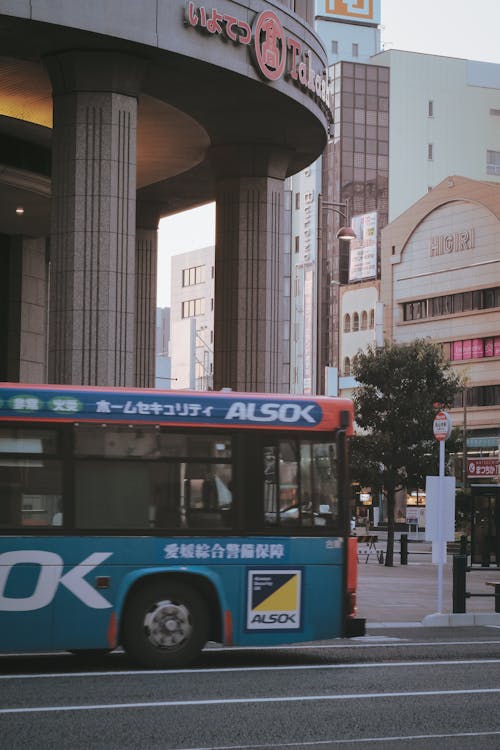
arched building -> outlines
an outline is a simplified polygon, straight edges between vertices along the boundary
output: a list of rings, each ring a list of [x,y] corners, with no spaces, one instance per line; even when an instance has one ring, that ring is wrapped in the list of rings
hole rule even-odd
[[[384,306],[384,338],[398,342],[406,342],[419,338],[429,338],[443,346],[445,354],[466,382],[466,425],[470,435],[489,436],[497,451],[500,434],[500,277],[500,185],[451,175],[385,228],[382,232],[381,300]],[[453,410],[454,424],[463,425],[463,403]]]
[[[0,261],[2,265],[0,305],[0,380],[115,385],[153,386],[157,235],[159,217],[215,199],[217,204],[214,387],[274,391],[289,389],[284,364],[285,328],[284,179],[307,166],[323,152],[331,119],[324,47],[313,30],[314,0],[263,1],[259,0],[221,1],[218,5],[171,0],[167,2],[124,0],[52,3],[34,0],[28,4],[0,1]]]

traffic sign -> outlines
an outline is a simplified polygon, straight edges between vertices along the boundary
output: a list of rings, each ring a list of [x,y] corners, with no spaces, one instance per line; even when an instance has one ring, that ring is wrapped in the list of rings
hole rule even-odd
[[[436,415],[434,419],[433,426],[434,437],[439,441],[443,441],[447,440],[450,436],[452,427],[452,421],[450,416],[447,412],[440,410]]]

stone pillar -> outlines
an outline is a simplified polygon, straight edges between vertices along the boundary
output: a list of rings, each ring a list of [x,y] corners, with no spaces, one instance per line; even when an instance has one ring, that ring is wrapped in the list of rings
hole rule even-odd
[[[250,146],[212,147],[211,155],[217,176],[216,204],[215,297],[214,322],[214,390],[226,387],[241,391],[281,392],[289,390],[289,373],[284,374],[283,330],[288,314],[284,309],[284,258],[283,243],[284,221],[284,180],[289,159],[289,151],[277,147]]]
[[[29,383],[46,383],[46,329],[47,307],[47,258],[45,238],[30,238],[16,235],[11,237],[3,236],[0,248],[0,256],[4,273],[0,287],[0,318],[3,322],[0,338],[0,380]]]
[[[122,53],[95,51],[64,52],[45,59],[51,79],[54,103],[51,238],[51,289],[49,345],[49,381],[57,383],[129,386],[134,384],[135,370],[134,344],[135,334],[135,230],[137,98],[144,68],[144,61]]]
[[[135,386],[140,387],[155,387],[155,362],[156,318],[158,235],[158,228],[160,213],[157,207],[140,201],[137,205],[136,253],[136,293],[135,358]]]

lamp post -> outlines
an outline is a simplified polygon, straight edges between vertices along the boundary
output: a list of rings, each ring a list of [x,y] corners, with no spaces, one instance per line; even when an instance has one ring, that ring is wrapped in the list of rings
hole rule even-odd
[[[342,255],[341,242],[349,243],[357,237],[350,225],[350,200],[342,202],[324,200],[319,196],[319,245],[321,261],[321,267],[319,267],[317,292],[318,296],[318,304],[317,308],[318,318],[318,365],[317,370],[318,378],[323,377],[327,367],[338,366],[339,331],[338,318],[338,290],[333,288],[342,285],[341,263]],[[339,242],[338,256],[332,248],[326,247],[322,240],[323,216],[323,210],[332,211],[342,218],[342,223],[334,235]],[[318,383],[318,392],[323,392],[326,384]]]

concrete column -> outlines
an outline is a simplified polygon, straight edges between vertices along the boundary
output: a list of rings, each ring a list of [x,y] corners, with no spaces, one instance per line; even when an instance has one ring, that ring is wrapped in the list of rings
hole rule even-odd
[[[1,361],[0,366],[0,380],[30,383],[46,383],[46,329],[47,307],[47,263],[45,238],[29,238],[17,235],[10,237],[4,237],[1,244],[0,255],[4,272],[4,284],[0,285],[0,292],[2,296],[0,303],[0,316],[4,322],[0,336]]]
[[[135,384],[135,228],[137,99],[144,67],[143,61],[122,53],[75,51],[47,57],[46,63],[52,82],[54,106],[51,236],[51,286],[49,352],[49,381],[59,383],[127,386]]]
[[[214,320],[214,390],[226,387],[242,391],[280,392],[289,390],[289,372],[284,377],[284,327],[287,315],[283,305],[285,268],[283,244],[284,220],[284,181],[289,158],[288,150],[264,146],[228,146],[213,148],[211,154],[217,177],[216,204],[215,299]]]
[[[158,241],[158,227],[160,214],[157,208],[148,204],[137,203],[136,255],[136,289],[135,293],[136,303],[135,346],[135,387],[155,387],[155,352],[156,328],[157,271]]]

